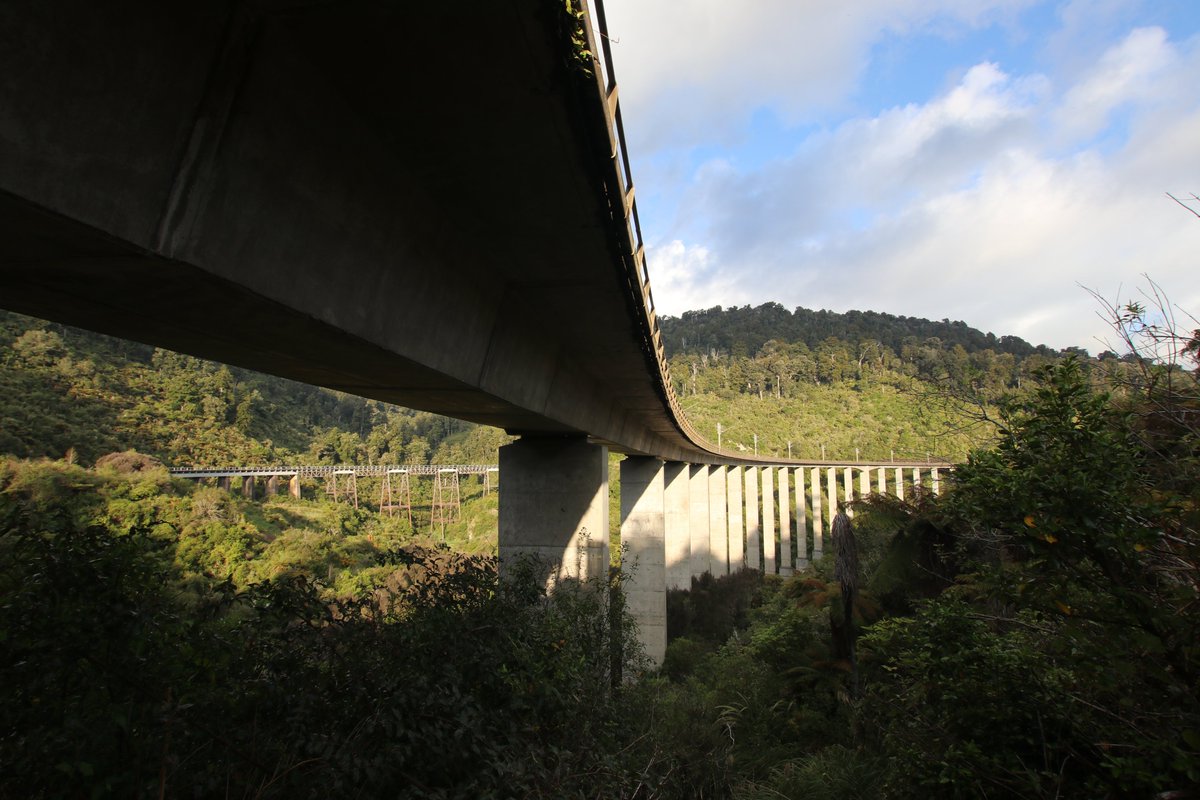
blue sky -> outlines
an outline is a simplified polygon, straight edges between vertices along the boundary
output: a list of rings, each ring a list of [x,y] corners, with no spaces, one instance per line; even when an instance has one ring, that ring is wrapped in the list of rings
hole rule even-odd
[[[1200,221],[1165,196],[1200,193],[1200,0],[859,0],[837,3],[821,0],[605,0],[656,305],[662,313],[769,301],[842,311],[854,308],[933,318],[961,319],[976,327],[1059,347],[1074,345],[1098,352],[1108,332],[1086,287],[1114,301],[1136,296],[1148,273],[1184,311],[1200,314]]]

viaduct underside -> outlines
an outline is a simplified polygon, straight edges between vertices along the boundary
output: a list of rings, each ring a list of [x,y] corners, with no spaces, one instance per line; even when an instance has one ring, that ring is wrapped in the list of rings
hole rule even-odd
[[[667,500],[685,472],[693,490],[744,462],[697,439],[675,405],[641,248],[611,64],[593,31],[603,12],[577,19],[552,0],[410,3],[391,0],[208,0],[192,2],[45,0],[35,3],[0,2],[0,307],[339,390],[495,426],[522,437],[502,450],[501,553],[540,552],[586,577],[607,567],[598,545],[579,546],[581,534],[603,543],[607,524],[607,452],[626,452],[629,538],[655,610],[661,605],[664,540],[655,521],[681,515]]]

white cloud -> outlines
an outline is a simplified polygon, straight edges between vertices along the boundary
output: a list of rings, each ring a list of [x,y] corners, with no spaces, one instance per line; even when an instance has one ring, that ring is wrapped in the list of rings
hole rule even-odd
[[[712,253],[706,247],[685,245],[681,240],[673,240],[664,244],[647,246],[647,260],[653,266],[652,289],[658,313],[678,315],[684,311],[711,307],[715,305],[734,305],[748,302],[749,295],[739,285],[738,279],[722,273]]]
[[[832,108],[840,108],[867,66],[870,46],[886,32],[902,32],[937,22],[944,33],[1013,15],[1034,0],[856,0],[852,3],[809,0],[756,0],[750,4],[720,0],[607,0],[605,5],[625,117],[638,120],[631,145],[644,155],[663,146],[693,145],[703,140],[731,141],[737,134],[740,122],[750,110],[770,105],[790,124],[811,120]]]
[[[1067,92],[1056,114],[1056,122],[1063,134],[1073,137],[1090,136],[1098,132],[1107,124],[1112,113],[1125,104],[1135,102],[1145,103],[1161,93],[1157,80],[1162,73],[1174,65],[1176,56],[1162,28],[1135,29],[1120,43],[1103,54],[1094,72]]]
[[[684,219],[710,221],[706,234],[732,263],[742,259],[794,262],[796,247],[818,251],[827,237],[844,225],[847,214],[860,216],[864,220],[887,215],[922,196],[957,189],[974,173],[980,151],[999,150],[1021,137],[1039,93],[1039,81],[1013,82],[993,64],[980,64],[967,72],[960,84],[929,104],[891,109],[872,119],[853,119],[835,130],[810,137],[793,157],[750,173],[739,172],[728,162],[716,159],[700,167],[684,207]]]
[[[873,116],[850,119],[799,141],[792,156],[752,170],[739,169],[737,158],[713,158],[690,175],[673,227],[659,221],[657,237],[672,241],[649,254],[657,302],[668,313],[717,305],[778,301],[787,306],[870,309],[917,316],[963,319],[974,326],[1057,346],[1080,345],[1096,351],[1107,329],[1095,315],[1096,305],[1080,284],[1110,297],[1121,287],[1130,295],[1147,272],[1192,313],[1200,312],[1200,287],[1193,277],[1200,248],[1200,223],[1164,196],[1200,190],[1200,101],[1193,80],[1200,72],[1198,41],[1174,42],[1158,28],[1133,28],[1094,52],[1090,62],[1064,75],[1009,75],[1000,63],[984,60],[929,102],[887,109]],[[761,55],[728,44],[704,64],[719,96],[730,90],[722,69],[745,76],[736,53],[758,65]],[[853,13],[852,34],[834,25],[828,37],[863,48],[882,17],[878,3],[868,3]],[[897,4],[899,21],[926,19],[938,4],[914,1]],[[747,96],[783,90],[773,75],[765,87],[750,87]],[[802,106],[815,96],[803,89],[791,98]],[[712,24],[733,12],[712,7]],[[656,76],[660,86],[671,85],[671,76]]]

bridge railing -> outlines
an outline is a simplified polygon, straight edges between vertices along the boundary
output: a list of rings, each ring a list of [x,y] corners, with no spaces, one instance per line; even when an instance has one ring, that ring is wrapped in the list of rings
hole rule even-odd
[[[594,55],[596,78],[605,101],[604,105],[610,143],[615,197],[620,199],[627,237],[625,257],[631,272],[631,286],[640,302],[647,355],[654,363],[659,373],[663,395],[682,433],[695,445],[715,455],[723,455],[738,460],[745,456],[724,451],[712,444],[695,429],[682,410],[675,391],[658,320],[646,258],[644,242],[619,100],[619,92],[614,69],[606,17],[602,0],[592,0],[598,29],[594,32],[590,25],[586,26],[589,48]]]

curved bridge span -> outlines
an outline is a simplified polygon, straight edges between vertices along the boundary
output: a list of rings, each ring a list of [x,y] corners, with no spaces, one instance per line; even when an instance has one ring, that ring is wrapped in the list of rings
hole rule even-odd
[[[657,323],[622,130],[618,91],[599,2],[575,16],[563,0],[470,0],[454,3],[381,0],[44,1],[0,5],[0,305],[6,308],[343,391],[503,428],[521,438],[501,450],[500,550],[502,560],[518,552],[541,554],[564,574],[583,578],[608,572],[608,449],[622,454],[622,535],[640,566],[629,589],[651,656],[660,657],[665,638],[666,531],[684,523],[677,487],[690,485],[690,507],[707,509],[704,561],[718,571],[745,567],[748,475],[761,484],[762,513],[784,493],[767,480],[772,462],[719,451],[693,431],[676,403]]]
[[[622,452],[699,462],[722,460],[679,413],[669,380],[636,222],[634,191],[623,150],[616,86],[608,63],[582,54],[604,52],[588,15],[579,21],[553,0],[438,2],[267,0],[95,3],[88,0],[48,0],[0,11],[0,235],[0,301],[7,308],[397,404],[496,426],[518,434],[586,436]]]

